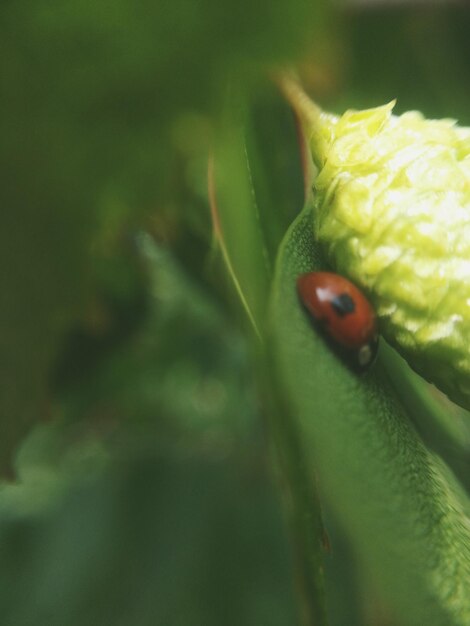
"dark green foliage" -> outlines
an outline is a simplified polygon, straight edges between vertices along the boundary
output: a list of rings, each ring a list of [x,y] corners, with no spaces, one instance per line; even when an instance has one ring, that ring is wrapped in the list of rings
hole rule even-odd
[[[296,271],[312,260],[290,231],[279,260],[278,249],[303,203],[303,185],[294,118],[270,80],[271,72],[307,55],[314,92],[331,110],[379,104],[398,95],[398,109],[421,108],[429,115],[458,117],[467,124],[468,15],[456,9],[344,10],[323,1],[297,0],[269,2],[186,0],[148,2],[71,0],[59,3],[8,0],[0,6],[0,46],[2,93],[0,100],[0,204],[0,467],[5,480],[0,487],[0,622],[6,626],[122,625],[127,626],[310,625],[327,611],[330,626],[396,625],[459,624],[442,598],[459,595],[452,583],[465,553],[465,529],[454,538],[455,520],[466,497],[449,472],[448,465],[468,489],[468,417],[439,399],[400,362],[384,354],[385,371],[359,382],[307,330],[290,288]],[[214,152],[214,184],[221,231],[214,242],[207,190],[208,153]],[[439,504],[455,497],[454,510],[447,510],[450,530],[441,543]],[[432,559],[443,592],[433,594],[425,577]],[[269,305],[276,265],[277,303],[271,328]],[[222,243],[232,266],[227,275],[219,251]],[[320,512],[314,472],[319,474],[323,508]],[[252,333],[243,309],[248,310],[257,332]],[[329,535],[332,553],[324,551]]]

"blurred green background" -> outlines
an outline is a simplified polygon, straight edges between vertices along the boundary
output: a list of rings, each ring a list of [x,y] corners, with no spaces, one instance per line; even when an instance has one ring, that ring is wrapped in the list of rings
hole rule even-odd
[[[242,228],[243,216],[237,209],[247,165],[233,157],[240,127],[267,250],[262,259],[254,241],[238,252],[247,262],[246,270],[259,272],[255,297],[263,301],[280,239],[303,204],[303,183],[294,118],[268,77],[279,68],[294,63],[311,95],[330,111],[375,106],[397,98],[397,112],[418,108],[428,117],[453,117],[470,126],[470,11],[462,3],[333,3],[317,0],[279,0],[267,3],[227,0],[181,0],[135,3],[125,0],[66,0],[62,3],[5,0],[0,8],[1,109],[0,310],[0,460],[5,480],[0,487],[0,620],[4,626],[47,625],[271,626],[309,623],[302,611],[284,482],[273,446],[266,392],[258,364],[257,345],[213,240],[207,189],[207,162],[210,148],[222,141],[221,175],[230,191],[218,200],[234,204],[224,229]],[[331,626],[392,626],[391,619],[357,569],[346,540],[326,510],[325,515],[333,550],[326,555],[327,596]]]

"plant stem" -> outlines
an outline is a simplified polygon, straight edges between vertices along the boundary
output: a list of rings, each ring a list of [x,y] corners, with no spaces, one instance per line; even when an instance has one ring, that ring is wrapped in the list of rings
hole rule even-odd
[[[332,114],[324,112],[306,93],[298,81],[289,74],[283,73],[276,75],[275,80],[280,90],[295,112],[301,121],[311,150],[313,159],[317,167],[323,167],[330,137],[338,118]]]
[[[314,103],[305,92],[299,82],[289,74],[283,73],[276,76],[276,81],[281,91],[294,110],[307,125],[314,126],[320,122],[322,111],[319,106]]]

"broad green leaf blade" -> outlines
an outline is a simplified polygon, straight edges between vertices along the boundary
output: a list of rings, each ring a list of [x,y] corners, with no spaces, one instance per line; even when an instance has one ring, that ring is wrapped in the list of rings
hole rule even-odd
[[[244,107],[230,104],[220,125],[213,158],[209,163],[209,194],[214,232],[221,248],[225,263],[244,308],[256,332],[260,337],[263,324],[265,304],[267,299],[270,272],[268,256],[259,219],[259,212],[251,176],[251,171],[246,149],[244,120],[245,114]]]
[[[379,364],[360,379],[332,354],[312,328],[298,303],[295,286],[296,275],[320,266],[312,237],[311,212],[307,207],[288,232],[279,253],[272,300],[273,337],[278,357],[278,366],[298,418],[298,426],[313,471],[317,472],[321,490],[346,530],[358,556],[374,581],[381,596],[401,626],[463,626],[470,623],[470,528],[468,499],[450,471],[438,457],[426,449],[412,425],[398,397],[393,393]]]
[[[246,147],[252,175],[252,182],[259,210],[259,219],[267,249],[270,265],[274,266],[279,246],[287,229],[297,215],[304,202],[304,194],[305,182],[303,178],[301,149],[299,148],[301,128],[294,115],[290,106],[286,103],[273,83],[258,83],[256,92],[251,99],[246,131]],[[306,146],[306,156],[311,157]]]
[[[299,148],[295,130],[295,121],[291,113],[271,83],[260,83],[255,94],[245,97],[239,93],[225,107],[218,124],[212,157],[209,159],[208,178],[208,189],[214,233],[221,250],[224,262],[243,306],[258,335],[263,335],[270,280],[278,247],[285,231],[303,203],[303,187],[299,164]]]

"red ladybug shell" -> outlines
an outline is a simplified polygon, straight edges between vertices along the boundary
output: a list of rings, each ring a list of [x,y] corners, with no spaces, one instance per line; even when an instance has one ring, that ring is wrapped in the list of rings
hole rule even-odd
[[[300,298],[304,306],[315,321],[320,323],[330,337],[343,347],[355,353],[360,366],[368,365],[373,359],[377,350],[377,341],[378,337],[376,317],[372,307],[361,291],[347,279],[339,275],[328,272],[312,272],[299,276],[297,280],[297,287]]]

